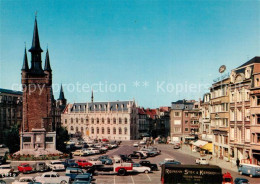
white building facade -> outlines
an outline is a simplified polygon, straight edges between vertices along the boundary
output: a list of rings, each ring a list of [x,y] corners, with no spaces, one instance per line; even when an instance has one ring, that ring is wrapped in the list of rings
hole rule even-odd
[[[113,102],[94,102],[80,103],[68,104],[63,113],[61,117],[62,125],[67,128],[69,134],[75,134],[80,132],[83,137],[87,137],[91,139],[101,139],[106,138],[110,140],[133,140],[139,138],[137,125],[138,119],[138,111],[136,105],[134,101],[117,101]]]

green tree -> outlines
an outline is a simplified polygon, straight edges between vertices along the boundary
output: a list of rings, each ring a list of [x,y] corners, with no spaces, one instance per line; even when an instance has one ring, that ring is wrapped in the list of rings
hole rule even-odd
[[[4,131],[4,143],[9,149],[10,153],[14,153],[20,150],[20,141],[19,130],[19,126],[17,125],[13,125],[15,126],[11,126],[10,129]]]
[[[66,152],[66,146],[65,142],[69,141],[69,135],[67,129],[63,127],[57,127],[56,132],[56,142],[57,150],[61,151],[62,152]]]

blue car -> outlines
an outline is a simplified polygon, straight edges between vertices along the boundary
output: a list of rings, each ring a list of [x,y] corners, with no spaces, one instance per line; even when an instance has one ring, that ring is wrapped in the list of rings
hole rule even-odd
[[[237,178],[234,180],[234,184],[249,184],[249,180],[244,178]]]
[[[71,184],[91,184],[95,179],[94,180],[91,174],[87,174],[87,173],[83,175],[80,175],[76,176],[74,182]]]
[[[167,159],[167,157],[164,161],[160,162],[159,161],[159,166],[162,166],[164,164],[171,164],[180,165],[181,163],[181,162],[171,159]]]
[[[241,164],[238,169],[238,171],[241,175],[245,174],[243,175],[249,175],[251,177],[259,177],[260,175],[260,166],[251,164]]]
[[[76,163],[74,159],[66,159],[63,163],[65,167],[65,168],[70,167],[79,167],[77,163]]]
[[[84,173],[82,169],[80,168],[67,168],[65,174],[65,175],[70,177],[72,179],[70,180],[75,180],[75,178],[79,175],[87,175],[88,177],[92,177],[92,174],[88,173]]]
[[[112,165],[113,163],[112,159],[109,158],[108,155],[105,155],[101,156],[97,159],[99,160],[103,163],[102,164],[108,165]]]

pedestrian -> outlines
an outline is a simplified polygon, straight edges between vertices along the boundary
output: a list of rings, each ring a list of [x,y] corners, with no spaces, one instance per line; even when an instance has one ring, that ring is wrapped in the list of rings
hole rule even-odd
[[[237,168],[239,168],[240,162],[241,161],[237,158],[236,162]]]

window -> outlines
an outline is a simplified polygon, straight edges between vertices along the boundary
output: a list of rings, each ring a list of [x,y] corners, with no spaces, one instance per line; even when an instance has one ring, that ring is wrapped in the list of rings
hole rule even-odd
[[[110,134],[110,128],[108,126],[107,130],[107,134]]]
[[[91,131],[91,133],[94,134],[94,128],[92,126]]]
[[[113,123],[116,124],[116,118],[113,118]]]
[[[67,123],[67,119],[65,119],[65,123]]]
[[[185,128],[185,131],[188,132],[190,130],[187,128]]]
[[[78,123],[78,118],[76,118],[76,123]]]
[[[198,105],[195,105],[196,110],[198,107]]]
[[[185,124],[188,124],[188,121],[186,119]]]
[[[72,125],[70,129],[71,129],[72,132],[74,129]]]
[[[120,117],[119,119],[119,124],[123,123],[122,122],[122,119]]]
[[[91,121],[93,125],[94,123],[94,118],[91,118]]]
[[[181,120],[174,120],[174,124],[177,125],[181,125]]]
[[[97,124],[99,124],[99,118],[97,118]]]
[[[102,134],[104,134],[104,127],[102,127]]]
[[[245,141],[248,142],[250,141],[250,129],[245,129]]]
[[[127,124],[127,118],[125,118],[125,124]]]
[[[107,118],[107,123],[110,124],[110,118]]]
[[[228,144],[228,136],[224,136],[224,144]]]
[[[181,132],[181,128],[179,127],[175,127],[174,130],[174,132],[179,133]]]
[[[99,134],[99,127],[97,127],[96,130],[97,134]]]
[[[83,123],[83,118],[81,118],[81,123]]]
[[[71,118],[71,123],[73,123],[73,118]]]
[[[186,111],[185,113],[185,117],[188,117],[188,113]]]
[[[113,134],[116,134],[116,128],[113,128]]]
[[[82,134],[84,130],[82,126],[81,129]]]
[[[86,123],[90,122],[89,121],[88,117],[87,119],[86,117]]]
[[[104,118],[102,118],[102,122],[104,125]]]
[[[127,128],[124,128],[125,134],[126,136],[127,134]]]
[[[119,128],[119,134],[122,134],[122,130],[123,129]]]
[[[257,104],[259,107],[260,103],[260,96],[257,96]]]
[[[260,143],[260,134],[257,134],[257,143]]]
[[[179,117],[180,112],[179,114],[179,112],[175,112],[175,117]]]
[[[260,114],[257,114],[257,124],[260,124]]]

